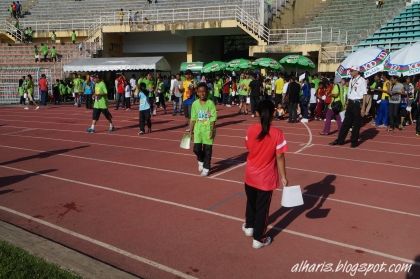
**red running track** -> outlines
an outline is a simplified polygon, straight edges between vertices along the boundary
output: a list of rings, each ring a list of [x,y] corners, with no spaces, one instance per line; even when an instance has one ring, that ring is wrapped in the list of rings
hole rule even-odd
[[[90,122],[90,112],[82,108],[63,106],[24,111],[21,107],[5,107],[0,109],[0,219],[24,228],[144,278],[407,278],[420,278],[417,267],[412,268],[412,274],[408,276],[406,271],[395,272],[388,267],[401,268],[399,264],[420,262],[420,244],[418,234],[420,227],[420,140],[415,135],[413,126],[394,133],[374,129],[370,124],[363,126],[361,136],[364,141],[356,150],[348,146],[332,147],[327,144],[336,136],[319,136],[323,122],[311,122],[306,126],[302,124],[289,124],[284,121],[274,122],[285,131],[290,151],[287,155],[288,178],[292,184],[300,184],[304,190],[305,206],[291,209],[280,208],[281,191],[275,191],[271,208],[270,233],[274,238],[272,245],[259,251],[251,248],[251,239],[244,236],[240,228],[243,221],[245,202],[243,186],[244,162],[247,154],[243,144],[246,127],[257,120],[249,117],[236,115],[236,108],[219,108],[219,119],[210,178],[202,178],[197,174],[194,154],[179,148],[179,141],[184,131],[183,118],[179,116],[159,115],[153,118],[153,134],[137,137],[137,111],[113,113],[118,130],[111,134],[107,133],[105,120],[101,118],[96,134],[87,134],[85,130]],[[383,263],[383,272],[360,272],[350,275],[351,270],[365,263],[377,268]],[[294,272],[300,263],[318,264],[318,272]],[[332,263],[334,269],[345,262],[353,265],[346,266],[348,272],[320,272]]]

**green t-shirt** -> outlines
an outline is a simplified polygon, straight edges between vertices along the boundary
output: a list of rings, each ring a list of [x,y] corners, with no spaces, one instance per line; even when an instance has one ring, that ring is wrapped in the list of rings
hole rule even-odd
[[[312,82],[314,85],[315,90],[317,90],[319,86],[319,83],[322,81],[320,79],[316,78],[317,79],[313,79],[309,82]]]
[[[239,83],[238,94],[242,96],[247,96],[248,94],[249,89],[249,85],[251,81],[250,79],[241,79]]]
[[[56,57],[57,55],[57,50],[55,48],[51,48],[53,49],[50,49],[50,53],[51,57]]]
[[[74,31],[71,35],[71,39],[72,41],[76,41],[76,37],[77,37],[75,32]]]
[[[23,86],[19,86],[21,87],[18,87],[18,92],[19,96],[23,96],[25,92],[25,88]]]
[[[199,100],[195,100],[192,105],[191,112],[191,120],[195,121],[194,132],[194,143],[200,143],[209,145],[213,145],[213,139],[210,139],[210,130],[212,125],[217,119],[217,114],[216,107],[213,101],[207,100],[203,105]]]
[[[43,47],[42,45],[40,49],[42,54],[43,55],[47,55],[48,53],[48,46],[47,45],[43,45]]]
[[[83,91],[83,80],[79,78],[75,78],[73,81],[73,85],[74,93],[82,93]]]
[[[59,92],[61,96],[66,95],[66,86],[64,84],[60,83],[59,86]]]
[[[216,97],[220,97],[220,92],[222,88],[222,80],[220,79],[214,82],[214,96]]]
[[[101,81],[95,84],[95,94],[96,100],[95,98],[94,108],[97,109],[107,109],[108,107],[108,100],[107,96],[108,92],[105,83],[102,81]]]
[[[146,78],[139,81],[141,82],[139,83],[143,82],[146,86],[147,91],[149,92],[149,96],[147,97],[153,97],[154,95],[153,89],[154,85],[154,81],[152,80],[150,80]]]
[[[29,95],[33,95],[34,89],[34,82],[32,80],[28,80],[26,86],[27,92]]]

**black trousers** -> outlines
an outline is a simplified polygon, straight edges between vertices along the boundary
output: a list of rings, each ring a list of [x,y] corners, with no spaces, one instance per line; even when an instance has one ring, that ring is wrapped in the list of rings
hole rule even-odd
[[[166,112],[166,106],[165,97],[164,93],[160,93],[159,95],[158,93],[159,101],[157,104],[157,107],[162,107]]]
[[[289,109],[289,122],[292,122],[297,120],[297,103],[295,103],[289,102],[288,111]]]
[[[360,128],[362,123],[361,110],[361,101],[356,101],[348,100],[348,104],[345,113],[345,117],[340,130],[337,140],[339,144],[344,144],[344,142],[351,127],[352,128],[351,141],[353,144],[357,144],[359,137]]]
[[[417,114],[416,127],[416,133],[420,133],[420,110],[417,110]],[[419,109],[420,109],[419,105],[418,108]]]
[[[197,157],[197,159],[199,162],[203,162],[203,168],[206,169],[210,170],[211,161],[212,151],[212,145],[203,144],[197,143],[195,143],[194,146],[193,150]]]
[[[21,105],[25,105],[26,100],[25,99],[23,95],[21,96],[20,97],[20,103]]]
[[[139,127],[140,131],[145,132],[145,126],[146,124],[149,129],[150,130],[152,126],[151,119],[151,113],[150,109],[146,109],[148,110],[139,111]]]
[[[118,109],[120,105],[121,102],[124,107],[124,94],[121,94],[117,93],[116,96],[117,94],[117,98],[116,109]]]
[[[92,95],[88,94],[86,94],[85,97],[85,103],[86,109],[92,109]]]
[[[251,113],[254,114],[256,113],[256,110],[259,103],[261,99],[260,96],[250,96],[251,109]]]
[[[125,107],[128,109],[132,108],[131,107],[131,98],[129,97],[125,97]]]
[[[269,211],[272,195],[272,191],[263,191],[245,184],[245,190],[247,198],[246,211],[246,221],[245,228],[253,228],[254,232],[253,236],[255,240],[261,241],[265,234],[267,228],[268,222]]]
[[[399,116],[400,104],[398,103],[389,103],[388,115],[389,119],[389,124],[391,129],[398,128],[400,120],[399,121]]]
[[[275,94],[274,97],[275,95],[274,100],[276,109],[280,103],[281,105],[282,103],[282,96],[284,95],[280,94]]]

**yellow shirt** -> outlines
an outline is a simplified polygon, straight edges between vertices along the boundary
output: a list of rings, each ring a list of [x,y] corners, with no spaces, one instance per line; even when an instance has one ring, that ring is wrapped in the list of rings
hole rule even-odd
[[[275,83],[275,93],[278,94],[283,94],[284,80],[282,78],[278,78]]]
[[[190,97],[192,93],[192,90],[189,88],[191,84],[195,84],[193,82],[193,80],[189,81],[188,80],[184,80],[182,83],[184,89],[183,96],[183,101],[184,101]]]
[[[383,84],[382,90],[388,92],[392,91],[391,90],[391,83],[389,80],[387,82],[386,80]],[[384,92],[383,91],[381,99],[384,100],[387,98],[389,98],[389,94],[388,94]]]

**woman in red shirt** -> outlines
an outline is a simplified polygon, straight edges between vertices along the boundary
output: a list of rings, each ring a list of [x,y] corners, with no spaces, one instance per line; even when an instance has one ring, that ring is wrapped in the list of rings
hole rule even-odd
[[[271,199],[273,190],[279,187],[280,179],[284,187],[288,184],[285,167],[285,158],[284,154],[288,148],[283,133],[280,129],[271,127],[275,109],[273,102],[265,100],[259,103],[257,110],[257,114],[260,118],[260,123],[250,126],[247,131],[246,142],[246,146],[248,153],[246,165],[245,184],[245,189],[247,197],[246,214],[246,223],[242,225],[242,229],[247,236],[254,236],[252,247],[256,249],[269,245],[271,242],[271,238],[265,236]]]

